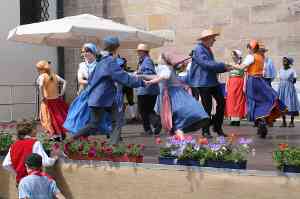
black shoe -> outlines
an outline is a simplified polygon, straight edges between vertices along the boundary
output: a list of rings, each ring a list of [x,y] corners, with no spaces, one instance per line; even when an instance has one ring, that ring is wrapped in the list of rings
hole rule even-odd
[[[259,124],[257,131],[257,134],[260,135],[260,138],[265,139],[267,135],[268,131],[267,126],[266,128],[266,124]]]
[[[222,131],[224,130],[220,130],[218,131],[217,132],[218,136],[227,137],[229,136]]]
[[[220,136],[227,137],[229,136],[223,132],[222,128],[218,129],[215,127],[213,127],[213,131],[217,133],[219,137]]]
[[[258,127],[258,121],[255,121],[253,127]]]
[[[231,121],[230,124],[230,126],[240,126],[240,121]]]
[[[110,139],[110,134],[106,134],[106,138],[109,139]]]
[[[159,135],[161,131],[162,127],[163,126],[159,125],[155,128],[154,133],[155,135]]]
[[[149,135],[153,135],[153,131],[151,129],[144,132],[146,133],[144,134]]]
[[[288,126],[290,128],[296,127],[295,126],[293,122],[292,122],[290,122]]]
[[[288,123],[284,122],[279,126],[282,127],[287,127],[287,124]]]
[[[209,133],[204,133],[203,131],[202,136],[204,137],[208,139],[210,139],[214,137]]]
[[[208,139],[214,138],[213,137],[210,133],[209,129],[205,129],[207,128],[203,129],[202,135],[204,135],[202,136]]]
[[[231,126],[235,126],[235,121],[231,121],[229,125]]]

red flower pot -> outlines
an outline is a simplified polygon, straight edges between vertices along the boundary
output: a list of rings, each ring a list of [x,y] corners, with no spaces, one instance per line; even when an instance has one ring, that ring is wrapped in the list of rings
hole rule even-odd
[[[129,162],[143,163],[143,156],[128,156],[129,160]]]
[[[88,158],[81,155],[82,154],[78,154],[74,153],[76,154],[67,154],[68,158],[74,160],[84,160]]]
[[[126,154],[122,156],[113,156],[112,159],[113,162],[128,162],[129,160],[128,156]]]

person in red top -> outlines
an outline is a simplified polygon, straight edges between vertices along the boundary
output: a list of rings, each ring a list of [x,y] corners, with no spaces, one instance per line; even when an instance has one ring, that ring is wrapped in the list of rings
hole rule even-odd
[[[25,160],[31,153],[36,153],[42,156],[44,166],[53,166],[58,157],[50,158],[48,156],[44,150],[42,144],[35,138],[36,132],[36,128],[34,123],[30,121],[26,120],[21,120],[23,121],[18,122],[16,127],[17,133],[17,141],[13,144],[11,146],[8,153],[5,158],[3,162],[3,167],[6,169],[11,171],[16,174],[16,179],[17,185],[23,177],[27,176],[27,173],[25,165]]]

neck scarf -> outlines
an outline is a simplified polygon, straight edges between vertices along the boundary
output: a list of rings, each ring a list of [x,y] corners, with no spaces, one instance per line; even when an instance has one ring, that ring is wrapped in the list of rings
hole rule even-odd
[[[88,63],[87,60],[85,63],[88,69],[88,75],[89,77],[95,68],[97,63],[95,59],[92,63]]]
[[[49,180],[53,180],[53,178],[46,173],[41,171],[42,170],[36,169],[32,170],[28,173],[28,177],[30,175],[34,175],[42,177],[43,176],[47,177]]]

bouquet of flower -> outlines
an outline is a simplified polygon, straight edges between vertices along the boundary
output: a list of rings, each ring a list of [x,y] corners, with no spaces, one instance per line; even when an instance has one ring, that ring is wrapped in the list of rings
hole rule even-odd
[[[234,135],[227,140],[223,137],[218,137],[217,140],[216,140],[212,142],[207,145],[208,146],[205,159],[207,160],[218,161],[230,162],[239,163],[247,160],[247,156],[249,152],[250,154],[251,148],[250,144],[252,143],[252,139],[247,138],[249,139],[244,138],[234,139]]]
[[[1,133],[0,136],[0,149],[1,155],[6,155],[6,154],[9,150],[10,145],[13,143],[13,139],[11,134],[5,133]]]
[[[292,166],[300,167],[300,148],[298,147],[289,147],[288,144],[282,143],[280,144],[279,144],[277,149],[273,152],[273,159],[276,163],[277,168],[282,169],[285,165]]]
[[[129,144],[127,147],[127,155],[130,156],[137,157],[142,156],[142,153],[144,149],[144,145],[142,144]]]

